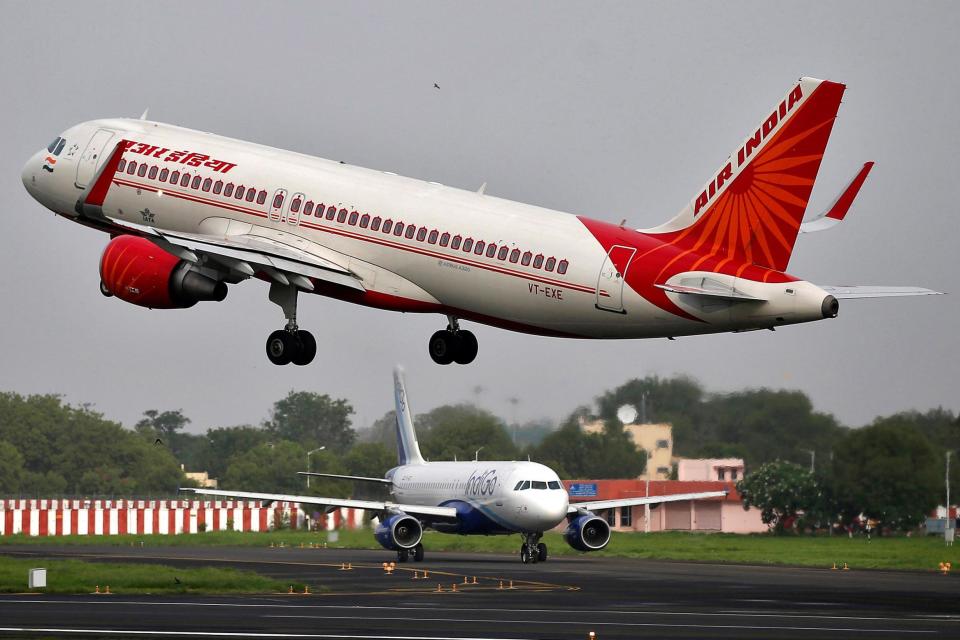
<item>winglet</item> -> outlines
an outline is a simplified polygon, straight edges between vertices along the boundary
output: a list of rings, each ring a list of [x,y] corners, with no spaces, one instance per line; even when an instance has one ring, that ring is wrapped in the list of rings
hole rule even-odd
[[[815,218],[800,225],[800,232],[807,233],[826,230],[840,223],[844,218],[871,170],[874,165],[873,160],[865,163],[848,185],[828,210]]]
[[[148,116],[149,108],[148,106],[141,115],[139,119],[142,121],[146,121]]]

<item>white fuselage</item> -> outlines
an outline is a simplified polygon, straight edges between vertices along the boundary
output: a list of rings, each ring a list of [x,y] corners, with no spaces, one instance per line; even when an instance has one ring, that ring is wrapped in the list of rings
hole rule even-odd
[[[542,532],[553,528],[562,522],[567,515],[568,495],[556,473],[544,465],[530,462],[472,461],[468,462],[436,462],[398,466],[387,473],[387,478],[392,480],[391,492],[396,502],[426,506],[452,506],[458,509],[458,524],[445,524],[441,521],[430,523],[437,530],[465,534]]]
[[[40,170],[48,154],[43,150],[28,162],[22,180],[33,197],[55,212],[76,219],[76,201],[94,176],[97,168],[121,139],[136,142],[124,155],[124,169],[115,175],[103,206],[109,217],[171,231],[218,236],[255,236],[315,255],[354,273],[366,291],[362,293],[333,286],[319,288],[316,292],[353,302],[398,311],[434,312],[525,332],[572,337],[605,338],[656,337],[746,329],[820,319],[821,289],[802,281],[770,283],[718,275],[722,284],[769,300],[745,309],[725,303],[705,304],[671,292],[666,303],[655,304],[636,291],[638,274],[646,271],[639,252],[623,278],[612,266],[608,252],[584,220],[577,216],[432,183],[150,121],[117,119],[81,123],[62,134],[68,142],[52,170]],[[626,242],[653,242],[649,236],[622,229]],[[242,187],[245,195],[238,200],[233,194]],[[173,183],[173,171],[182,177]]]

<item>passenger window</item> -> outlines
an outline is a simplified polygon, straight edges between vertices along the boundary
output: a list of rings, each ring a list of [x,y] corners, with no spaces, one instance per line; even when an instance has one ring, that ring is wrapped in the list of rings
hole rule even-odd
[[[502,261],[506,259],[509,251],[508,247],[504,246],[500,248],[498,255],[498,259]]]
[[[544,260],[544,256],[541,254],[537,254],[537,255],[534,259],[533,263],[533,267],[537,269],[541,268],[542,265]]]
[[[382,232],[386,234],[389,234],[392,228],[393,224],[392,220],[388,219],[383,222]]]
[[[200,176],[194,176],[191,187],[194,189],[198,189],[201,185],[202,179]]]
[[[427,238],[427,242],[430,244],[436,244],[439,233],[437,230],[433,230],[429,233],[429,237]]]
[[[426,228],[420,228],[417,233],[417,240],[421,242],[425,240],[427,236],[427,232]],[[434,231],[432,235],[435,240],[436,235],[436,231]]]
[[[370,229],[373,231],[378,231],[380,227],[381,223],[381,218],[378,216],[373,218]]]
[[[339,213],[337,217],[337,223],[341,223],[345,222],[346,218],[347,218],[348,212],[345,208],[339,209]]]
[[[256,192],[255,188],[252,188],[248,189],[247,194],[245,200],[248,202],[253,202],[255,197],[256,197]],[[281,199],[282,201],[282,196]]]
[[[548,258],[544,267],[546,271],[553,271],[554,268],[556,263],[556,259],[553,257],[549,257],[551,258]]]
[[[185,173],[181,176],[180,186],[183,187],[188,187],[190,182],[190,175]]]
[[[159,181],[164,182],[166,182],[169,176],[169,169],[165,168],[162,168],[159,174]]]
[[[482,255],[485,246],[485,242],[483,241],[477,241],[475,246],[474,253],[477,255]]]
[[[282,207],[283,201],[283,194],[277,193],[273,201],[273,208],[278,209]]]
[[[511,263],[517,263],[519,259],[520,253],[519,249],[513,249],[510,254],[510,258],[509,259]]]
[[[205,178],[202,184],[202,191],[207,192],[209,191],[211,187],[213,182],[211,178]]]
[[[549,481],[548,484],[549,489],[554,490],[562,489],[561,488],[561,484],[559,481],[553,480],[555,481]]]
[[[566,274],[569,264],[567,260],[561,260],[557,266],[557,272],[560,274]]]
[[[298,197],[292,201],[290,210],[295,213],[299,212],[302,200]]]
[[[118,173],[122,173],[125,169],[127,161],[123,159],[121,159],[118,164],[118,168],[117,171]]]
[[[348,223],[350,225],[356,225],[357,221],[359,217],[359,213],[356,211],[352,211],[349,216]]]
[[[139,177],[143,177],[146,175],[148,167],[146,164],[141,164],[138,169],[137,174]]]
[[[222,190],[223,186],[223,184],[222,180],[218,180],[214,183],[213,188],[213,193],[216,194],[220,194]]]
[[[369,226],[370,216],[369,214],[365,214],[361,217],[360,221],[360,225],[358,225],[362,228],[366,228]]]
[[[495,244],[490,244],[488,247],[487,252],[486,254],[488,258],[492,258],[497,252],[497,245]]]
[[[235,192],[234,197],[239,200],[242,200],[245,192],[245,188],[241,185],[238,185]]]
[[[523,266],[529,266],[531,262],[532,257],[532,253],[528,251],[523,253],[521,264]]]
[[[544,481],[531,481],[531,488],[534,489],[547,489],[547,483]]]
[[[466,238],[463,243],[463,251],[466,252],[470,252],[473,246],[473,239],[471,238]]]
[[[440,238],[439,242],[440,246],[446,247],[448,245],[449,241],[450,235],[448,232],[444,232],[440,237]]]
[[[314,206],[314,202],[312,201],[307,201],[307,202],[304,206],[304,215],[308,216],[312,214]]]
[[[322,218],[325,210],[325,205],[322,203],[318,203],[320,204],[317,204],[315,213],[316,217],[321,218]]]
[[[401,222],[397,222],[394,229],[394,235],[398,237],[402,235],[405,225]]]
[[[267,193],[265,190],[262,190],[258,193],[257,198],[257,203],[261,205],[264,204],[266,199]],[[250,198],[248,194],[248,196],[248,201]]]
[[[417,227],[413,225],[409,225],[406,230],[405,237],[408,239],[412,239],[417,231]]]
[[[175,170],[171,173],[169,182],[172,184],[176,184],[179,182],[180,176],[180,172]]]
[[[127,173],[130,175],[136,174],[137,164],[135,161],[131,161],[128,165],[127,169]]]
[[[327,210],[326,217],[327,220],[332,220],[335,218],[336,212],[336,207],[331,205]]]
[[[454,250],[456,250],[460,248],[461,242],[462,239],[460,235],[455,235],[457,236],[454,236],[450,246]]]
[[[234,184],[232,183],[227,183],[224,190],[223,194],[225,197],[229,197],[232,195],[234,188]]]

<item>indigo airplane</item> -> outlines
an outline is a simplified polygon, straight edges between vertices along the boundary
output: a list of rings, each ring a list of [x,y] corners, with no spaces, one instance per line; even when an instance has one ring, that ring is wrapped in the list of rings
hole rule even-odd
[[[610,526],[593,511],[610,508],[724,496],[726,491],[706,492],[571,503],[558,475],[547,466],[529,461],[460,461],[428,462],[421,457],[401,370],[394,371],[398,466],[388,470],[383,479],[319,473],[305,474],[383,484],[393,497],[393,501],[375,501],[194,488],[181,490],[203,495],[269,501],[285,501],[317,506],[327,510],[344,507],[368,510],[379,514],[374,538],[385,548],[396,552],[398,561],[422,561],[425,555],[421,538],[425,527],[439,532],[463,535],[521,535],[520,560],[525,563],[545,562],[548,552],[546,544],[540,541],[543,533],[568,520],[563,539],[572,547],[585,552],[602,550],[610,541]]]
[[[825,229],[842,220],[873,164],[868,162],[825,214],[804,224],[803,219],[845,87],[835,82],[801,77],[773,107],[674,219],[654,228],[642,230],[497,198],[479,191],[467,191],[170,125],[141,119],[107,119],[84,122],[68,129],[26,163],[21,178],[30,195],[54,213],[110,235],[100,261],[101,293],[147,308],[187,308],[202,300],[223,301],[229,286],[252,277],[270,283],[268,299],[282,308],[287,324],[267,337],[266,352],[272,363],[306,365],[316,356],[314,335],[298,327],[297,299],[305,291],[382,309],[440,314],[447,326],[433,334],[427,345],[434,362],[467,364],[477,356],[477,340],[460,320],[548,336],[603,339],[648,338],[766,329],[836,317],[840,299],[936,293],[916,287],[821,287],[786,273],[798,232]]]

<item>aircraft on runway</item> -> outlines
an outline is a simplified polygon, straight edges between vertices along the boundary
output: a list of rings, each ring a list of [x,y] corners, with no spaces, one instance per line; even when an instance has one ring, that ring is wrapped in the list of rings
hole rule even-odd
[[[421,457],[401,371],[397,369],[394,374],[398,459],[398,466],[388,470],[383,479],[320,473],[301,474],[376,483],[386,486],[395,501],[375,501],[195,488],[180,489],[195,494],[267,501],[283,501],[320,506],[328,511],[343,507],[369,510],[379,513],[379,522],[374,533],[376,541],[386,549],[397,552],[398,561],[424,560],[424,549],[421,541],[424,527],[440,532],[463,535],[504,535],[518,533],[523,538],[519,557],[523,563],[545,561],[548,553],[546,544],[539,541],[543,533],[568,520],[563,538],[570,546],[584,552],[602,550],[610,541],[610,527],[604,519],[594,514],[593,510],[724,496],[727,491],[720,491],[570,503],[568,495],[556,473],[547,466],[533,462],[513,461],[427,462]]]
[[[826,214],[806,223],[802,222],[845,85],[804,77],[792,86],[677,217],[655,228],[640,230],[515,202],[467,191],[147,120],[111,119],[88,121],[70,128],[27,162],[21,177],[30,195],[55,213],[112,235],[100,261],[101,293],[148,308],[185,308],[205,300],[223,301],[229,285],[254,277],[270,283],[268,298],[282,308],[287,325],[269,335],[265,351],[274,364],[308,364],[316,356],[316,339],[297,324],[297,295],[309,292],[387,310],[444,314],[448,324],[429,339],[429,355],[439,364],[472,362],[479,348],[474,334],[459,325],[466,320],[539,335],[602,339],[663,337],[767,329],[837,316],[839,299],[937,293],[916,287],[822,287],[785,273],[799,231],[825,229],[843,219],[873,163],[867,163]]]

